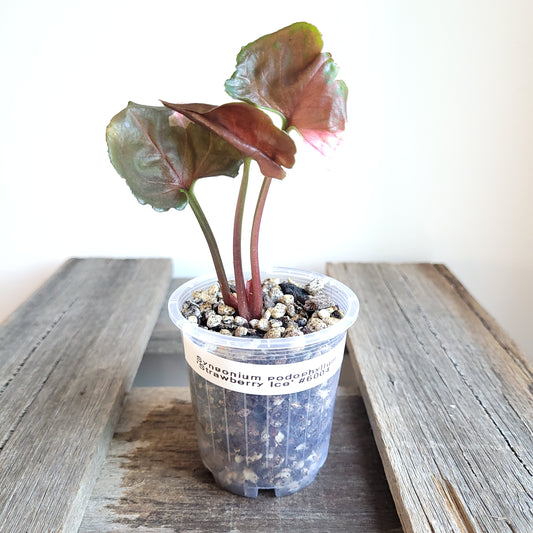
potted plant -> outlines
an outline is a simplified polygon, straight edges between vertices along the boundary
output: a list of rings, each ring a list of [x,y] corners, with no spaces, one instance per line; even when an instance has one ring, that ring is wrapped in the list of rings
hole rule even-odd
[[[258,243],[261,220],[271,181],[283,179],[295,161],[296,145],[289,132],[296,129],[304,140],[322,152],[338,143],[345,126],[347,89],[343,81],[336,80],[337,68],[329,53],[322,53],[322,37],[313,25],[301,21],[259,39],[240,49],[234,74],[225,83],[226,92],[237,101],[220,105],[169,103],[156,107],[131,103],[112,119],[106,131],[111,162],[140,202],[159,210],[192,208],[209,246],[216,275],[208,278],[197,278],[179,287],[169,300],[169,314],[182,333],[202,459],[220,486],[240,495],[255,497],[260,489],[272,489],[279,496],[296,492],[311,482],[326,459],[338,379],[344,351],[346,332],[358,315],[358,300],[349,288],[326,276],[282,267],[263,274],[259,266]],[[216,240],[193,189],[199,178],[224,175],[235,178],[242,167],[242,178],[233,221],[233,282],[227,276]],[[253,219],[250,244],[250,280],[244,273],[241,246],[242,222],[249,175],[254,160],[264,177]],[[281,119],[279,128],[264,110],[271,111]]]

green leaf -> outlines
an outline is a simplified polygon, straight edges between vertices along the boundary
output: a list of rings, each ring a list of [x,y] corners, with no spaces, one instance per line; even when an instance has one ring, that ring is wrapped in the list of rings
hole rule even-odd
[[[283,116],[285,120],[285,129],[296,128],[308,143],[323,152],[325,145],[336,145],[345,127],[347,88],[344,82],[336,80],[337,68],[330,54],[322,52],[323,41],[317,27],[301,21],[274,33],[264,36],[242,48],[237,57],[236,71],[226,82],[225,87],[228,94],[235,98],[246,101],[261,107],[271,109]]]
[[[196,179],[219,175],[236,176],[242,163],[242,154],[231,145],[205,128],[193,123],[186,124],[173,122],[174,126],[169,125],[172,111],[164,107],[143,106],[130,102],[127,107],[113,118],[107,128],[106,135],[110,159],[117,172],[124,178],[139,202],[151,204],[156,210],[164,211],[171,208],[182,209],[187,205],[187,196],[185,191],[189,190]]]
[[[269,116],[255,106],[244,103],[230,103],[219,106],[214,106],[206,104],[174,104],[163,101],[164,105],[180,113],[189,119],[207,128],[231,144],[243,154],[256,160],[264,176],[281,179],[286,176],[283,167],[290,168],[294,165],[296,148],[294,143],[290,136],[275,126]]]

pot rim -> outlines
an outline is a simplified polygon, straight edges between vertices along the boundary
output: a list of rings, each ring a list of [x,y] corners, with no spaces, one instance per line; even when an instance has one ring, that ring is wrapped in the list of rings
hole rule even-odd
[[[265,350],[285,350],[295,347],[303,347],[325,342],[341,334],[345,334],[348,329],[357,319],[359,312],[359,300],[353,291],[344,284],[324,274],[301,269],[281,267],[274,267],[262,274],[261,279],[268,277],[291,279],[297,282],[306,282],[317,278],[324,281],[324,291],[335,299],[340,297],[345,302],[336,302],[344,312],[344,317],[338,322],[322,330],[297,337],[277,338],[236,337],[223,335],[217,332],[204,329],[188,321],[181,313],[181,307],[185,300],[191,296],[193,291],[202,288],[206,288],[218,281],[215,275],[199,276],[188,281],[177,288],[171,295],[168,302],[168,310],[170,318],[183,334],[202,343],[214,344],[240,350],[260,349]]]

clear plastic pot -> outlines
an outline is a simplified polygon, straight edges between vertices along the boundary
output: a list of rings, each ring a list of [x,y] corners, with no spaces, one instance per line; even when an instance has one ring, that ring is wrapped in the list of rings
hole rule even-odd
[[[202,461],[212,473],[218,485],[234,493],[255,498],[260,490],[273,490],[278,497],[296,492],[312,482],[327,458],[335,400],[347,330],[356,320],[359,309],[358,299],[348,287],[322,274],[286,268],[274,268],[265,276],[305,284],[316,278],[324,280],[324,290],[345,314],[341,320],[326,329],[297,337],[269,339],[225,336],[199,327],[189,322],[181,313],[182,304],[198,289],[206,289],[217,282],[215,277],[196,278],[179,287],[169,298],[169,312],[171,319],[182,332],[186,358],[189,368],[189,381]]]

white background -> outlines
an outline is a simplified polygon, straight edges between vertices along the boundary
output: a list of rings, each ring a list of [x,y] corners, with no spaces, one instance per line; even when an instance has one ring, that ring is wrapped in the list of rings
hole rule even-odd
[[[533,196],[533,4],[530,0],[490,1],[321,1],[217,2],[145,1],[3,0],[0,6],[0,288],[0,319],[6,316],[69,256],[172,256],[177,277],[204,274],[211,268],[209,255],[191,211],[159,213],[138,204],[108,161],[105,139],[106,123],[131,100],[156,106],[159,98],[177,102],[228,102],[223,83],[234,71],[235,56],[243,44],[302,19],[317,25],[349,88],[349,125],[344,142],[334,155],[324,158],[298,141],[297,164],[284,181],[274,183],[265,214],[261,244],[263,263],[324,270],[326,261],[428,261],[445,263],[529,355],[533,353],[533,215],[530,207]],[[224,177],[201,181],[197,194],[214,227],[225,257],[229,260],[231,220],[237,181]]]

